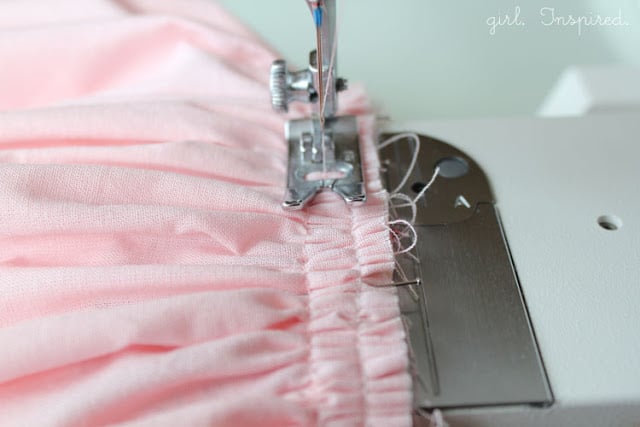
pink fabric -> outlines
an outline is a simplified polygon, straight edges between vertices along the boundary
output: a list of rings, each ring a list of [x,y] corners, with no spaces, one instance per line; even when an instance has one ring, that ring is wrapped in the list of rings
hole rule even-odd
[[[334,193],[322,193],[305,212],[286,212],[281,209],[287,156],[282,131],[285,118],[270,111],[266,78],[274,53],[212,1],[144,0],[133,1],[61,0],[54,2],[23,0],[0,3],[0,426],[84,426],[107,425],[146,426],[410,426],[410,382],[405,339],[394,290],[371,287],[389,279],[394,260],[386,224],[386,197],[379,180],[370,118],[361,120],[369,202],[365,207],[349,209]],[[352,91],[342,101],[350,112],[367,112],[362,92]]]

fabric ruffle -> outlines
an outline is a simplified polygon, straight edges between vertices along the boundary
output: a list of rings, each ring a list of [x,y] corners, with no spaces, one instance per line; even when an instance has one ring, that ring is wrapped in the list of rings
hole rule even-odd
[[[374,286],[390,283],[394,263],[388,229],[385,223],[387,195],[382,189],[378,173],[379,165],[371,134],[372,120],[365,119],[360,133],[364,144],[364,158],[369,199],[364,207],[350,208],[336,195],[326,192],[317,196],[307,213],[306,272],[309,300],[309,320],[311,384],[306,392],[316,396],[320,403],[318,425],[339,425],[343,426],[370,425],[390,426],[409,425],[410,403],[408,390],[411,386],[407,373],[407,348],[395,290],[377,288]]]
[[[36,0],[0,4],[0,79],[0,375],[0,424],[15,426],[174,426],[411,426],[411,391],[405,335],[395,290],[374,286],[389,282],[394,263],[387,222],[387,195],[380,183],[371,117],[360,118],[362,147],[369,200],[364,207],[350,208],[332,192],[321,192],[306,210],[295,212],[281,210],[287,159],[283,122],[304,112],[299,106],[286,118],[270,111],[267,70],[275,54],[212,1],[72,1],[61,1],[55,11]],[[361,115],[369,112],[364,94],[356,88],[341,99],[345,112]]]

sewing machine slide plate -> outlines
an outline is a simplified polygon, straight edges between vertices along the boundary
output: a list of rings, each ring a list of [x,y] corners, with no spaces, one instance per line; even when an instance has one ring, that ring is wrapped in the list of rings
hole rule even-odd
[[[522,405],[549,406],[553,400],[519,283],[486,176],[477,164],[462,152],[441,141],[421,136],[421,149],[417,166],[402,192],[414,195],[431,176],[438,165],[442,171],[419,206],[419,211],[415,226],[418,237],[416,253],[419,262],[406,258],[398,258],[405,272],[409,271],[422,281],[412,289],[400,288],[401,309],[409,324],[409,338],[412,350],[415,380],[414,385],[416,406],[423,408],[459,408],[485,406]],[[411,161],[411,141],[388,146],[381,152],[388,188],[396,188]]]

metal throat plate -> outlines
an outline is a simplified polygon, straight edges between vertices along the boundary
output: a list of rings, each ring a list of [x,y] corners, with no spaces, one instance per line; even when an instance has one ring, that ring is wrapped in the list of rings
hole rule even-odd
[[[487,178],[479,166],[464,153],[441,141],[420,135],[421,145],[420,154],[416,167],[402,192],[409,195],[420,191],[433,174],[436,167],[440,167],[439,175],[425,197],[420,200],[415,228],[418,236],[416,251],[418,262],[410,258],[398,259],[405,272],[410,271],[420,278],[420,284],[410,291],[400,287],[401,310],[409,322],[409,337],[413,355],[415,405],[421,408],[462,408],[500,405],[550,405],[553,400],[517,276]],[[413,154],[412,139],[382,149],[381,157],[388,188],[396,188],[409,166]],[[393,135],[382,135],[383,140]]]

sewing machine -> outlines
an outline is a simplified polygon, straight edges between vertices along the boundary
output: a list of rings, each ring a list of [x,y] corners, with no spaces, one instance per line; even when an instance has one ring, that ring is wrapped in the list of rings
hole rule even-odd
[[[640,426],[640,207],[635,188],[640,179],[636,160],[640,113],[619,113],[586,118],[485,120],[453,122],[415,122],[390,125],[381,138],[408,131],[419,133],[421,149],[416,166],[411,168],[413,145],[410,137],[381,149],[382,174],[389,190],[398,186],[409,171],[409,177],[399,191],[410,196],[422,192],[437,168],[437,175],[424,197],[418,200],[414,225],[418,238],[415,250],[397,259],[401,268],[396,277],[402,312],[408,320],[413,362],[416,426],[434,409],[441,409],[451,426]],[[335,52],[335,0],[310,3],[318,41],[308,69],[292,74],[281,60],[272,67],[271,80],[274,108],[285,112],[290,101],[308,101],[315,107],[309,119],[288,122],[286,134],[290,156],[285,208],[300,209],[321,189],[328,188],[340,194],[348,204],[366,201],[355,118],[335,116],[338,92],[346,87],[345,81],[336,77]],[[395,215],[406,219],[407,209],[396,209]]]

